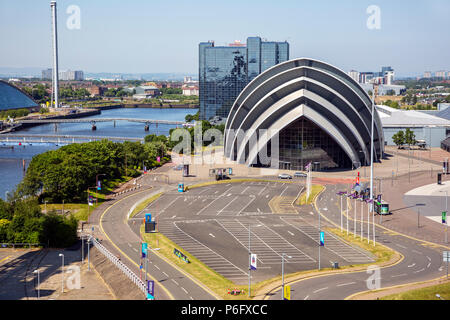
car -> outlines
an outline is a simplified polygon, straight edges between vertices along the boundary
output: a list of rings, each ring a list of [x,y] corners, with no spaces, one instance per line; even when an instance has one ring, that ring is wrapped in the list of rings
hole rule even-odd
[[[174,167],[173,166],[173,170],[177,170],[178,171],[183,169],[183,165],[178,165]]]
[[[295,172],[294,175],[296,177],[307,177],[307,174],[306,174],[302,172]]]
[[[292,176],[288,174],[280,174],[278,177],[278,178],[283,179],[292,179]]]

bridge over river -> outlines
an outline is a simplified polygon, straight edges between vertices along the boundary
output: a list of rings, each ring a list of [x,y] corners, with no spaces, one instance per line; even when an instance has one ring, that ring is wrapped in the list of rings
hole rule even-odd
[[[26,134],[0,134],[0,143],[5,144],[20,143],[24,144],[45,143],[67,144],[74,143],[79,143],[86,142],[97,141],[105,139],[112,141],[122,142],[126,141],[137,142],[143,142],[145,138],[133,137],[116,137],[100,136],[96,136],[64,135],[48,135]]]
[[[145,119],[123,118],[92,118],[88,119],[76,118],[74,119],[44,119],[22,120],[17,120],[16,123],[33,124],[37,124],[60,123],[87,123],[108,122],[125,121],[132,122],[136,122],[148,124],[155,124],[178,125],[186,125],[186,123],[182,121],[159,120],[151,119]]]

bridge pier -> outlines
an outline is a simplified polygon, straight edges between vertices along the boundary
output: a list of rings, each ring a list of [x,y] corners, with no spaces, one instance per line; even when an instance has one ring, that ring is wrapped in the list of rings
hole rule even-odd
[[[149,126],[147,123],[144,128],[144,129],[147,133],[149,130]]]

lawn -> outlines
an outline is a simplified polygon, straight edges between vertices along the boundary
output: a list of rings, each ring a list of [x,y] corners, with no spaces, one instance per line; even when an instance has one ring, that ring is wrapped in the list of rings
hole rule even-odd
[[[314,200],[317,194],[318,194],[325,188],[321,185],[312,185],[311,190],[311,192],[309,197],[307,200],[306,193],[306,188],[305,190],[300,197],[298,203],[300,205],[305,205],[313,203]]]
[[[397,294],[390,295],[380,298],[382,300],[441,300],[435,295],[438,294],[445,300],[450,300],[450,282],[442,284],[419,289],[416,289]]]

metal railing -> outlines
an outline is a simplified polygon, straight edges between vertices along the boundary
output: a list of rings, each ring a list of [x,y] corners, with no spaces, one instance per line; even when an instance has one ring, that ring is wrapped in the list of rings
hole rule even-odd
[[[90,236],[90,239],[93,243],[96,248],[116,266],[145,294],[146,294],[146,284],[132,271],[117,257],[108,250],[94,238]]]

